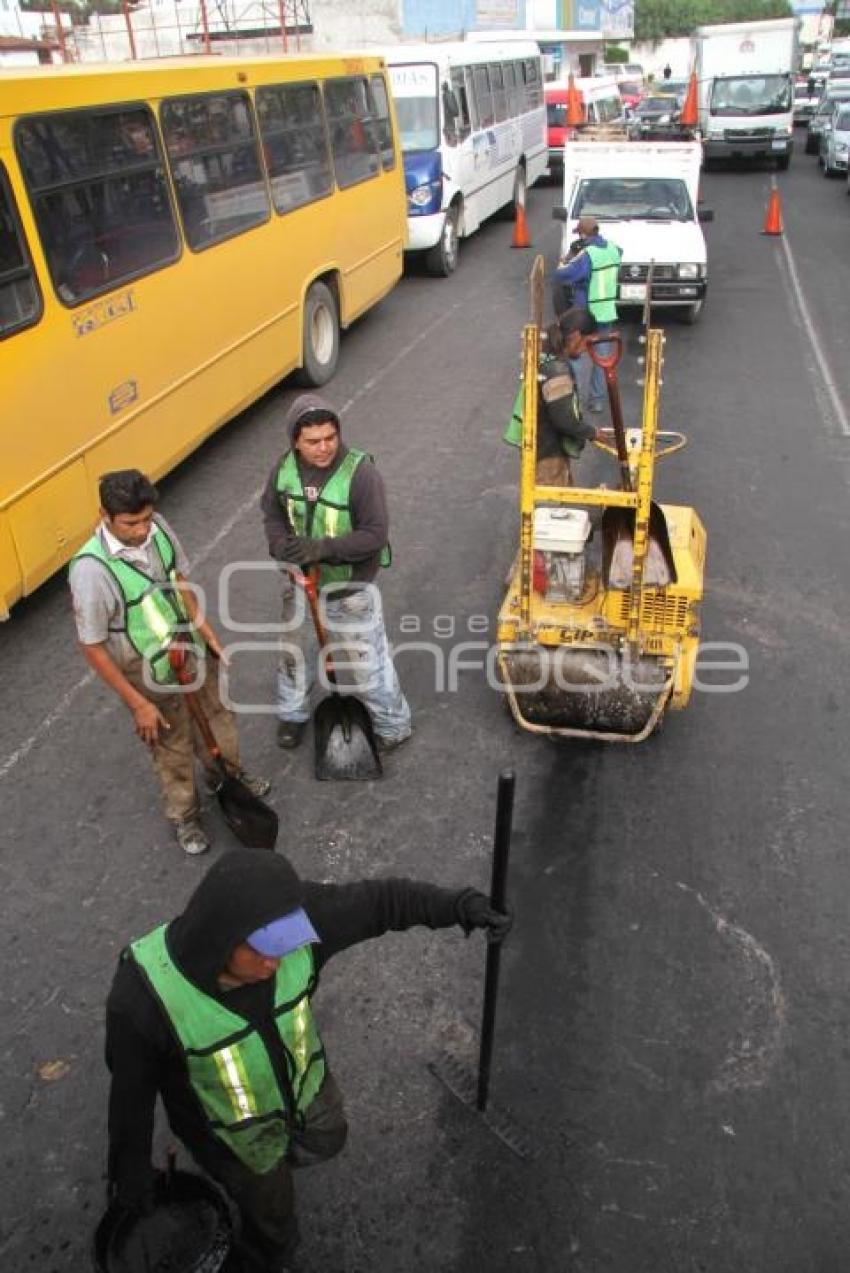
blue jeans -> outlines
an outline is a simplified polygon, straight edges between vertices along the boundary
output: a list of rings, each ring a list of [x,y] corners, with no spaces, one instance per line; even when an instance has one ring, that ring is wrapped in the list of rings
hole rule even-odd
[[[604,374],[601,368],[592,363],[588,384],[587,395],[588,404],[600,403],[604,406],[607,402],[607,389]],[[608,334],[614,327],[615,323],[604,323],[600,322],[597,327],[596,335]],[[611,352],[611,343],[606,342],[597,344],[596,349],[601,356],[605,356]]]
[[[338,689],[357,694],[369,709],[377,735],[388,740],[398,740],[411,734],[411,712],[400,686],[390,652],[384,625],[381,597],[376,584],[353,585],[357,590],[344,597],[334,596],[333,590],[320,598],[320,607],[333,659]],[[316,678],[319,646],[304,595],[286,591],[283,601],[283,631],[277,677],[277,704],[279,720],[300,723],[309,720],[308,700]],[[323,669],[322,686],[329,689]]]

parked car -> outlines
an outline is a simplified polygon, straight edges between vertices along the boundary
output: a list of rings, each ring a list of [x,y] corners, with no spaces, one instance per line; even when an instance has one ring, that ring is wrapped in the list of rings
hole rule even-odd
[[[823,96],[809,122],[807,136],[805,144],[805,153],[810,154],[820,153],[820,137],[825,128],[828,127],[833,108],[836,101],[845,101],[850,99],[850,85],[845,88],[835,88],[829,91],[829,95]]]
[[[850,100],[835,103],[828,125],[820,134],[820,151],[818,162],[822,165],[825,178],[848,172],[848,146],[850,146]]]
[[[649,140],[662,137],[676,125],[679,119],[680,109],[678,98],[673,94],[659,94],[643,96],[632,116],[629,127],[630,135],[636,140]]]

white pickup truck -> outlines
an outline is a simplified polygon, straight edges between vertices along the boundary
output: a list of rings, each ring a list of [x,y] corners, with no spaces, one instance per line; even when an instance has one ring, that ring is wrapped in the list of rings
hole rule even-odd
[[[554,218],[565,222],[562,251],[564,257],[576,236],[576,221],[583,215],[598,221],[601,235],[622,249],[618,308],[645,305],[650,263],[654,263],[651,301],[653,308],[674,308],[686,322],[696,323],[703,306],[707,287],[707,250],[700,222],[713,220],[713,211],[697,206],[702,146],[697,142],[571,142],[565,147],[564,174],[564,206],[553,209]]]

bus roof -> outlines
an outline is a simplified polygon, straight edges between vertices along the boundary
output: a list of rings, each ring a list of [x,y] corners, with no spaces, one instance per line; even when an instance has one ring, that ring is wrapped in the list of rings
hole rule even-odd
[[[237,88],[335,73],[341,75],[362,73],[379,69],[385,60],[380,53],[370,52],[249,57],[189,56],[120,63],[89,63],[70,65],[11,67],[0,74],[0,117],[16,116],[34,110],[62,109],[74,105],[160,95],[189,90],[198,92],[229,87]],[[180,79],[180,88],[175,90],[174,79]]]
[[[516,41],[492,42],[452,41],[428,43],[406,44],[381,48],[381,54],[389,64],[433,63],[441,67],[456,65],[471,65],[502,60],[513,60],[521,58],[540,57],[539,45],[530,39]]]

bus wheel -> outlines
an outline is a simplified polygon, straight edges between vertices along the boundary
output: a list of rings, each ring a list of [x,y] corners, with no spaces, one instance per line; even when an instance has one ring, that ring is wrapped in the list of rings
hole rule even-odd
[[[339,321],[335,299],[330,289],[324,283],[317,281],[310,288],[305,299],[303,321],[303,356],[302,366],[295,377],[299,384],[315,387],[325,384],[333,375],[337,365],[339,350]]]
[[[451,206],[446,212],[442,232],[438,243],[426,253],[425,261],[428,272],[435,276],[447,277],[453,273],[457,267],[458,257],[457,209]]]

